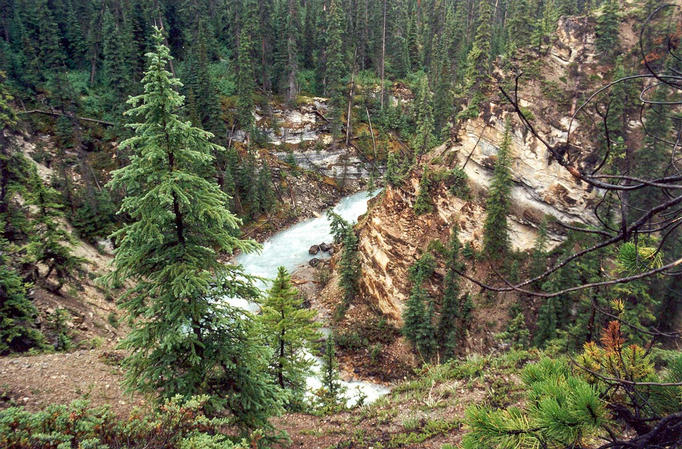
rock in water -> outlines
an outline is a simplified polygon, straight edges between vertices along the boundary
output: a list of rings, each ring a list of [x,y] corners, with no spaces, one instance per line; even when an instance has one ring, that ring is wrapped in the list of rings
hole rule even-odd
[[[323,242],[319,245],[319,249],[324,252],[328,252],[329,251],[331,247],[324,242]]]
[[[317,258],[313,258],[309,260],[308,263],[312,268],[316,267],[320,264],[321,260]]]
[[[310,255],[314,255],[318,254],[320,250],[320,246],[318,245],[312,245],[309,249],[309,251],[308,251]]]

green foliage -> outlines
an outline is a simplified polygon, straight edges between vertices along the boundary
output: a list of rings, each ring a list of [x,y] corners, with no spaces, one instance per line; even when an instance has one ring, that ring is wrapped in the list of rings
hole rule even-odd
[[[403,324],[402,333],[424,359],[428,360],[434,355],[437,347],[436,330],[434,323],[435,313],[433,300],[422,284],[433,275],[435,267],[435,259],[430,253],[426,253],[410,267],[409,278],[412,284],[412,289],[403,314]]]
[[[447,360],[455,356],[465,337],[465,332],[470,320],[470,315],[473,305],[468,294],[460,295],[459,278],[459,271],[463,270],[464,266],[460,260],[459,255],[461,244],[457,235],[457,230],[454,226],[446,254],[446,273],[443,284],[443,296],[438,325],[436,334],[442,359]]]
[[[290,406],[299,408],[303,402],[303,396],[305,392],[305,379],[314,363],[312,359],[306,356],[306,352],[312,352],[314,343],[319,336],[318,330],[319,325],[315,320],[316,311],[303,308],[303,300],[297,289],[293,286],[289,275],[284,267],[279,267],[277,276],[272,285],[267,297],[262,305],[259,320],[263,325],[263,330],[269,346],[273,349],[273,356],[270,365],[276,380],[282,389],[286,389],[291,393]]]
[[[76,270],[78,270],[83,259],[72,255],[72,247],[75,243],[75,239],[64,228],[61,221],[63,217],[61,210],[62,206],[59,202],[59,195],[56,190],[44,184],[35,171],[32,180],[32,203],[38,207],[32,225],[32,229],[27,251],[29,260],[35,264],[44,264],[48,269],[44,276],[47,281],[54,272],[56,280],[56,285],[48,285],[49,289],[58,293],[67,279],[73,279]]]
[[[617,1],[613,0],[606,0],[603,4],[600,14],[597,18],[596,35],[595,45],[601,60],[605,62],[610,61],[613,56],[619,53],[620,44],[619,41],[619,5]]]
[[[331,232],[334,238],[334,243],[342,243],[343,247],[339,264],[339,285],[344,292],[343,301],[336,314],[343,314],[350,303],[358,293],[358,280],[360,276],[361,268],[358,257],[358,239],[352,225],[331,210],[328,210],[327,215],[330,222]]]
[[[585,381],[571,373],[565,361],[546,358],[535,364],[528,365],[522,372],[522,378],[527,390],[527,398],[528,404],[525,409],[514,407],[504,410],[495,410],[479,406],[472,406],[466,410],[466,422],[470,430],[464,437],[462,444],[464,449],[486,447],[497,449],[517,447],[530,448],[537,447],[558,448],[579,445],[583,438],[597,435],[601,426],[607,423],[608,417],[605,403],[599,398],[599,392]]]
[[[128,419],[121,419],[105,407],[91,407],[87,401],[75,401],[68,405],[50,405],[43,411],[32,413],[22,408],[14,407],[0,411],[0,446],[14,449],[47,448],[63,448],[72,447],[96,449],[243,449],[249,448],[247,440],[234,441],[222,433],[223,427],[228,424],[228,420],[205,417],[203,410],[208,401],[208,396],[193,397],[183,401],[179,396],[166,401],[163,405],[148,412],[135,411]]]
[[[507,121],[503,140],[500,146],[495,164],[493,179],[490,186],[486,203],[486,217],[484,225],[483,251],[486,256],[492,259],[499,259],[508,253],[510,246],[508,231],[507,215],[509,214],[512,182],[510,167],[511,121]]]
[[[471,190],[468,184],[468,177],[466,173],[462,169],[458,168],[454,168],[451,172],[451,181],[452,183],[449,190],[452,195],[461,199],[466,200],[471,199]]]
[[[255,104],[253,96],[255,91],[255,72],[256,68],[255,63],[255,45],[254,38],[257,34],[257,14],[258,8],[256,4],[253,0],[248,0],[241,8],[245,15],[243,20],[239,37],[239,45],[237,55],[238,69],[236,83],[236,92],[238,97],[237,106],[238,113],[237,120],[240,127],[248,133],[253,132],[254,119],[252,114]]]
[[[467,56],[466,65],[466,75],[465,77],[469,93],[473,95],[468,105],[475,107],[481,102],[481,93],[486,89],[488,81],[489,64],[491,53],[491,31],[492,9],[489,1],[481,1],[479,5],[478,20],[478,24],[472,47]]]
[[[413,206],[414,211],[416,215],[421,215],[433,212],[434,206],[431,197],[430,189],[432,185],[432,182],[430,178],[430,173],[427,167],[424,167],[422,175],[419,185],[419,190]]]
[[[324,413],[333,413],[346,407],[344,396],[346,389],[341,382],[339,374],[338,362],[336,356],[334,335],[330,334],[326,340],[324,353],[322,358],[321,379],[321,388],[316,392],[318,408]]]
[[[497,337],[510,344],[513,349],[522,349],[528,347],[530,334],[525,321],[525,317],[521,308],[518,304],[516,304],[510,308],[511,319],[509,322],[505,331],[499,334]]]
[[[413,117],[416,127],[415,132],[410,141],[412,150],[419,156],[425,153],[433,147],[436,143],[436,139],[434,135],[434,125],[432,101],[432,96],[429,87],[429,81],[426,74],[421,73],[418,79],[417,90],[413,108]]]
[[[35,347],[44,347],[44,337],[33,325],[34,318],[37,314],[37,310],[32,302],[28,299],[26,286],[17,272],[10,264],[8,252],[10,248],[7,241],[2,235],[4,223],[0,221],[0,355],[6,355],[11,352],[23,352]]]
[[[135,135],[120,145],[133,151],[129,165],[114,172],[110,187],[126,191],[120,212],[130,215],[131,221],[113,234],[117,243],[114,262],[115,268],[108,281],[126,279],[133,285],[123,294],[122,305],[133,321],[131,332],[120,345],[130,353],[123,363],[126,370],[125,385],[129,388],[170,398],[179,394],[186,398],[196,394],[211,393],[210,406],[214,409],[228,408],[240,426],[257,427],[266,426],[268,417],[281,409],[281,393],[266,372],[270,351],[258,343],[255,326],[250,315],[218,299],[223,297],[254,298],[256,289],[240,267],[219,261],[219,252],[230,254],[236,250],[248,252],[258,248],[254,242],[239,239],[232,234],[240,221],[227,210],[227,197],[213,180],[209,167],[215,152],[224,150],[210,142],[211,134],[182,121],[174,111],[182,106],[184,99],[174,90],[181,84],[166,69],[170,56],[161,32],[156,29],[154,52],[149,54],[149,67],[144,77],[145,93],[128,101],[133,107],[127,114],[145,120],[131,125]]]

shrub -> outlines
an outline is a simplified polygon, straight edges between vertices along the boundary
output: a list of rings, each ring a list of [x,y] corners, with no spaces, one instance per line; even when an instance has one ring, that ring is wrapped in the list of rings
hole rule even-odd
[[[0,447],[19,449],[37,448],[60,449],[75,447],[97,449],[137,448],[158,449],[240,449],[248,447],[246,441],[235,442],[220,432],[221,428],[229,424],[229,420],[222,418],[208,418],[201,412],[209,396],[198,396],[183,402],[177,397],[168,401],[158,409],[150,413],[135,412],[126,420],[119,419],[106,407],[91,408],[87,401],[75,401],[67,405],[50,405],[45,410],[35,413],[16,407],[0,411]]]

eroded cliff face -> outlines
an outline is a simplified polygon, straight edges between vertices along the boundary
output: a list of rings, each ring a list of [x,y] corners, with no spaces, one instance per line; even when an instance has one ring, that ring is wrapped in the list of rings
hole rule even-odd
[[[492,116],[488,122],[480,118],[468,121],[460,131],[458,144],[440,146],[429,153],[425,160],[427,166],[433,171],[464,167],[472,194],[470,201],[455,197],[443,183],[433,188],[434,212],[417,216],[412,208],[419,190],[419,181],[422,171],[417,169],[399,188],[387,187],[385,193],[374,201],[373,206],[359,227],[359,243],[363,274],[361,281],[362,290],[368,300],[375,303],[383,314],[400,323],[403,306],[410,289],[407,274],[409,267],[426,249],[432,239],[447,242],[452,227],[457,224],[459,239],[464,244],[469,243],[480,251],[485,217],[485,197],[491,181],[495,161],[504,132],[505,113]],[[550,162],[548,151],[536,138],[514,126],[511,147],[511,170],[514,183],[512,189],[512,206],[509,217],[510,237],[514,250],[527,251],[535,245],[538,226],[546,215],[554,216],[564,223],[590,224],[593,219],[589,213],[589,206],[599,199],[599,193],[577,183],[571,174],[556,163]],[[563,236],[561,227],[552,226],[549,230],[549,245],[554,246],[561,242]]]
[[[514,251],[528,251],[535,245],[538,226],[547,214],[566,224],[593,224],[596,219],[590,210],[600,198],[600,192],[577,181],[567,170],[551,159],[549,151],[539,139],[526,130],[510,107],[491,102],[483,106],[479,117],[459,123],[457,134],[451,141],[432,150],[422,160],[423,165],[436,172],[460,167],[466,172],[472,195],[468,201],[455,197],[443,182],[431,189],[434,206],[433,212],[419,216],[412,211],[423,169],[415,169],[399,187],[387,187],[384,194],[373,201],[371,208],[358,227],[360,256],[362,267],[361,290],[365,300],[398,325],[402,324],[401,315],[411,287],[408,280],[408,269],[427,248],[432,239],[446,243],[453,226],[457,226],[460,241],[480,251],[486,214],[485,201],[507,118],[512,119],[511,154],[511,170],[513,179],[511,212],[509,217],[510,237]],[[565,142],[570,127],[574,148],[580,148],[580,163],[589,164],[589,155],[593,148],[591,127],[571,118],[577,92],[591,88],[586,81],[597,69],[594,57],[594,39],[593,26],[587,18],[565,18],[560,21],[554,45],[543,55],[542,64],[547,71],[541,79],[531,80],[524,84],[520,93],[521,105],[536,117],[533,122],[540,136],[552,146]],[[506,317],[505,303],[513,303],[513,295],[501,295],[491,304],[486,304],[480,288],[462,278],[462,289],[472,293],[477,306],[475,313],[478,324],[489,337],[500,328]],[[558,225],[549,225],[549,244],[552,248],[564,239],[565,229]],[[437,299],[440,295],[439,281],[445,273],[445,267],[441,265],[432,279],[430,287]],[[468,263],[468,270],[478,278],[487,277],[485,264]],[[576,73],[573,63],[578,63],[583,67]],[[561,93],[561,102],[550,97]]]

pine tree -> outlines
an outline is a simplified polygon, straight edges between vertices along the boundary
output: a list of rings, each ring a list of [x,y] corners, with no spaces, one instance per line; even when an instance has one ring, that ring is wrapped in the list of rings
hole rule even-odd
[[[195,125],[218,135],[223,133],[223,125],[220,119],[220,111],[217,92],[214,82],[209,72],[209,57],[207,43],[205,36],[207,27],[204,20],[199,20],[196,36],[187,58],[188,71],[185,86],[188,110],[188,114]]]
[[[229,409],[241,425],[250,427],[267,426],[267,417],[281,410],[280,392],[267,373],[266,362],[270,356],[269,350],[257,343],[252,317],[246,312],[226,304],[224,297],[253,298],[257,292],[251,280],[238,266],[221,263],[219,253],[231,254],[235,250],[250,252],[258,246],[252,241],[241,240],[232,234],[240,221],[226,208],[227,198],[207,173],[215,151],[221,149],[210,142],[211,134],[180,120],[176,111],[183,106],[183,98],[176,92],[181,83],[165,69],[171,59],[160,29],[156,28],[154,34],[155,50],[148,55],[149,67],[144,78],[144,94],[130,99],[131,108],[126,114],[146,120],[131,125],[135,135],[120,144],[133,150],[129,165],[114,172],[110,187],[126,191],[120,212],[130,216],[131,221],[113,234],[117,243],[114,261],[115,269],[108,280],[126,279],[134,285],[125,292],[122,305],[132,318],[132,330],[120,346],[130,352],[124,362],[126,387],[167,398],[180,395],[186,398],[198,394],[210,394],[212,407]]]
[[[483,247],[485,255],[493,259],[498,259],[505,256],[510,248],[507,218],[509,212],[512,181],[510,169],[511,122],[508,120],[505,126],[504,138],[497,155],[492,182],[490,186],[486,203],[486,210],[487,214],[484,225]]]
[[[257,183],[258,187],[258,203],[260,208],[263,213],[268,213],[272,210],[276,203],[276,200],[272,185],[272,177],[270,168],[266,161],[263,161],[262,165],[258,173],[258,179]]]
[[[108,96],[107,101],[111,107],[114,121],[119,122],[121,118],[124,107],[123,101],[131,91],[132,77],[129,62],[126,56],[126,43],[120,31],[120,27],[110,10],[106,9],[102,18],[103,36],[102,52],[103,60],[102,75],[105,85],[108,89]]]
[[[523,409],[514,406],[504,410],[498,410],[476,405],[468,408],[465,413],[470,431],[463,438],[462,445],[463,449],[526,447],[545,447],[550,448],[579,447],[584,439],[596,437],[600,429],[608,422],[609,416],[606,406],[606,402],[601,400],[599,390],[590,385],[584,378],[572,373],[564,360],[544,358],[540,362],[528,365],[524,368],[521,376],[525,386],[527,406]]]
[[[293,286],[289,275],[284,267],[279,267],[277,276],[273,283],[266,299],[262,305],[260,319],[267,337],[268,343],[274,350],[271,365],[280,388],[289,390],[292,394],[291,405],[302,404],[306,384],[305,379],[314,363],[312,359],[306,356],[306,351],[312,351],[314,342],[319,336],[318,329],[320,325],[314,321],[315,311],[304,308],[302,298],[297,289]]]

